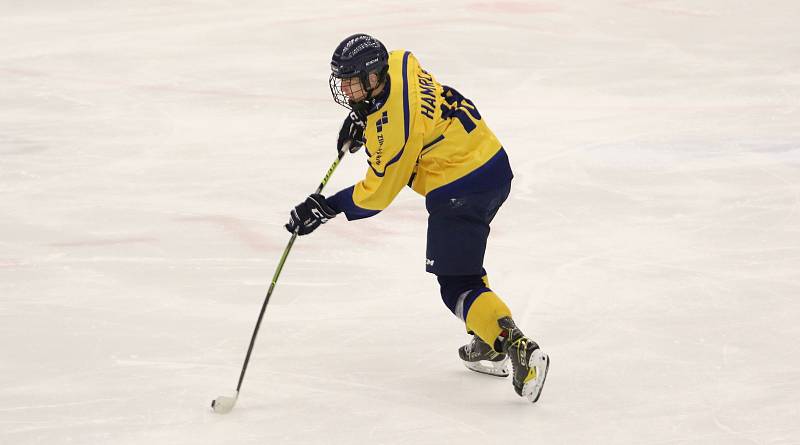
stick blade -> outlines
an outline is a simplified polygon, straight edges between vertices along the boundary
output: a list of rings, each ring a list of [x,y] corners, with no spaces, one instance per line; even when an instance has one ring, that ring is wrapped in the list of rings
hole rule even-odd
[[[220,396],[213,400],[211,404],[212,411],[218,414],[225,414],[229,413],[233,409],[236,402],[238,398],[238,391],[234,397]]]

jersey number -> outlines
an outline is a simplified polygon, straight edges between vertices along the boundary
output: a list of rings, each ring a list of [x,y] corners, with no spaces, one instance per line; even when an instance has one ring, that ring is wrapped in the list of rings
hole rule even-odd
[[[458,119],[467,133],[469,133],[475,129],[476,125],[474,121],[481,120],[481,116],[477,109],[472,101],[464,97],[454,89],[446,87],[443,92],[445,101],[441,106],[442,117],[447,119],[454,118]]]

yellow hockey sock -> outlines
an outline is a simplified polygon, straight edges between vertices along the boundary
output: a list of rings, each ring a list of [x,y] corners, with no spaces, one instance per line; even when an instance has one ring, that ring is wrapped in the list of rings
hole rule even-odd
[[[495,341],[502,331],[498,323],[499,318],[512,316],[510,310],[502,300],[492,290],[481,294],[477,297],[469,308],[466,318],[466,325],[468,330],[473,332],[486,343],[489,345],[494,346]]]

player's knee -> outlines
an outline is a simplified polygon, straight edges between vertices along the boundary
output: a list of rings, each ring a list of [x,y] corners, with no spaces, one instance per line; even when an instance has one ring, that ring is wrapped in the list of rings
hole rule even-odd
[[[480,294],[489,290],[485,285],[481,275],[465,275],[461,276],[438,276],[442,300],[451,312],[464,321],[472,303]]]

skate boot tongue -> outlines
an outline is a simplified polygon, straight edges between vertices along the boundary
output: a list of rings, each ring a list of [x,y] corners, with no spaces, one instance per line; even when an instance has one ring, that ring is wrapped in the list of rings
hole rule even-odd
[[[495,348],[507,354],[508,350],[512,345],[525,337],[521,330],[516,325],[511,317],[505,317],[498,320],[498,325],[503,329],[495,343]]]

